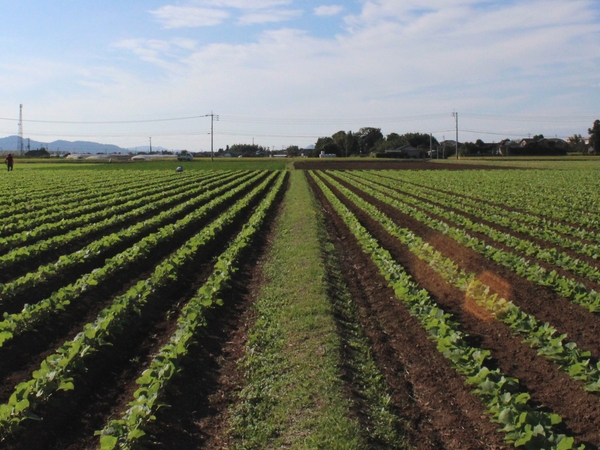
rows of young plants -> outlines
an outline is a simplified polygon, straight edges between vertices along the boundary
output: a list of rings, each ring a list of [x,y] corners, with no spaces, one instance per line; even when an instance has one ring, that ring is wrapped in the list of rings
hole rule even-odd
[[[118,341],[131,323],[144,316],[144,308],[149,301],[169,304],[170,287],[180,283],[185,272],[185,283],[190,283],[189,272],[193,261],[209,259],[212,251],[230,241],[226,251],[219,257],[212,274],[182,310],[177,331],[157,354],[139,380],[141,387],[133,401],[137,406],[124,413],[124,432],[115,434],[121,446],[142,436],[144,424],[152,418],[157,399],[199,327],[204,324],[204,310],[219,304],[219,293],[231,277],[240,254],[263,224],[265,217],[283,186],[284,173],[263,171],[222,171],[217,173],[203,172],[182,176],[162,172],[142,177],[142,182],[129,175],[122,177],[127,188],[107,201],[87,196],[86,188],[68,191],[74,205],[83,198],[79,203],[103,211],[113,202],[129,206],[119,211],[107,211],[105,220],[89,219],[90,225],[76,225],[71,229],[28,246],[17,247],[15,253],[19,261],[35,261],[42,251],[59,256],[56,260],[0,285],[0,309],[18,299],[33,299],[40,287],[53,280],[66,280],[83,266],[85,272],[38,302],[25,304],[20,312],[4,312],[0,327],[0,349],[18,335],[37,332],[39,326],[67,309],[93,289],[111,284],[117,275],[126,289],[108,301],[95,320],[90,321],[46,357],[28,379],[18,383],[9,398],[0,407],[0,435],[6,439],[38,416],[57,392],[77,389],[79,379],[86,376],[87,362],[100,352],[110,352],[110,344]],[[174,248],[165,258],[161,258],[145,278],[137,278],[138,269],[158,246],[165,249]],[[61,247],[70,248],[88,227],[94,227],[88,244],[84,239],[79,249],[60,255]],[[47,188],[46,205],[54,205],[52,195],[56,189]],[[117,184],[122,174],[113,173],[108,185]],[[103,446],[111,442],[111,433],[104,430]],[[99,177],[96,183],[86,182],[95,189],[104,186]],[[91,259],[95,261],[92,270],[85,264]],[[106,429],[116,429],[114,421]],[[57,216],[47,218],[50,225]],[[240,230],[236,237],[231,230]],[[48,209],[48,216],[55,214]]]
[[[376,198],[397,208],[404,213],[451,237],[461,244],[508,268],[521,276],[542,286],[546,286],[577,304],[586,308],[591,312],[600,312],[600,295],[595,289],[589,289],[580,281],[572,276],[562,275],[552,268],[548,268],[528,259],[533,256],[556,267],[567,268],[580,277],[593,276],[597,269],[582,261],[573,260],[568,254],[550,249],[543,249],[533,242],[522,239],[483,223],[476,222],[451,210],[400,193],[394,189],[364,179],[352,178],[372,188]],[[472,236],[468,232],[478,232],[503,245],[495,246],[494,244]],[[506,250],[502,246],[513,248],[514,252]]]
[[[158,214],[140,221],[129,227],[106,235],[71,253],[62,255],[57,260],[45,265],[40,265],[37,269],[0,286],[0,305],[5,304],[16,296],[24,294],[30,289],[37,288],[44,283],[59,275],[63,275],[78,265],[82,265],[92,258],[109,256],[111,249],[117,248],[140,239],[146,234],[177,219],[184,214],[208,201],[212,198],[225,192],[251,176],[247,175],[232,174],[216,179],[208,179],[204,181],[198,181],[195,186],[161,201],[149,204],[137,210],[142,218],[149,212],[158,212]],[[31,258],[38,258],[34,248],[27,249]],[[65,242],[69,242],[68,237],[63,237]],[[129,259],[123,257],[119,259]]]
[[[185,233],[219,206],[241,192],[263,174],[252,176],[231,182],[188,201],[195,206],[213,197],[211,201],[194,210],[173,224],[166,225],[155,232],[143,238],[124,251],[106,260],[106,264],[85,274],[74,282],[52,293],[50,297],[33,304],[26,304],[21,312],[12,314],[4,314],[4,320],[0,322],[0,347],[14,336],[20,334],[68,307],[72,302],[76,301],[93,286],[108,282],[115,273],[127,270],[139,263],[157,246],[179,234]],[[41,279],[47,279],[51,274],[55,274],[62,269],[67,270],[78,263],[82,263],[90,248],[102,250],[102,246],[113,242],[120,237],[110,235],[94,242],[74,255],[67,255],[59,259],[58,263],[40,267],[40,269],[3,286],[3,293],[7,295],[14,294],[20,290],[35,288]],[[187,208],[190,204],[183,204],[118,233],[131,235],[135,238],[143,228],[149,224],[154,227],[166,218],[176,215],[180,209]]]
[[[81,226],[68,227],[60,232],[64,220],[59,220],[48,226],[57,230],[46,238],[42,237],[36,240],[34,235],[30,244],[25,243],[11,249],[0,256],[0,270],[4,270],[31,262],[35,264],[48,254],[52,255],[57,252],[61,252],[63,248],[72,247],[73,242],[89,241],[111,229],[125,226],[169,206],[174,201],[172,197],[187,191],[187,186],[192,186],[200,180],[191,180],[186,184],[180,185],[178,189],[152,195],[136,200],[132,200],[114,208],[105,206],[109,214],[102,213],[104,218],[98,221],[92,221]],[[29,241],[28,232],[23,232],[24,240]],[[184,196],[190,197],[192,195],[184,194]]]
[[[556,427],[563,420],[558,414],[550,413],[531,400],[531,396],[517,379],[501,372],[490,360],[490,351],[472,346],[468,337],[449,313],[445,313],[428,292],[414,282],[408,274],[378,242],[344,203],[340,195],[382,222],[388,231],[410,246],[411,250],[428,260],[448,282],[461,287],[477,297],[482,304],[495,303],[496,298],[490,296],[483,285],[474,282],[473,276],[457,269],[453,263],[434,252],[429,252],[428,245],[417,238],[408,230],[401,230],[370,204],[354,194],[340,183],[325,173],[311,175],[328,200],[350,229],[364,250],[371,258],[394,291],[397,298],[405,304],[411,315],[417,318],[437,346],[438,350],[449,360],[452,367],[463,376],[468,384],[473,386],[473,392],[485,405],[492,421],[498,422],[507,442],[526,448],[553,448],[562,449],[575,448],[574,436],[567,436],[558,431]],[[505,301],[500,303],[505,306],[494,313],[500,315],[510,309]],[[335,194],[333,188],[340,194]]]
[[[128,344],[127,369],[119,368],[119,406],[98,414],[103,422],[85,431],[102,450],[140,448],[150,444],[165,409],[157,414],[178,373],[185,370],[193,344],[203,345],[201,330],[223,313],[225,294],[244,255],[282,196],[286,174],[266,171],[106,172],[66,172],[60,181],[55,174],[40,172],[39,179],[24,183],[27,174],[18,172],[4,184],[14,188],[14,198],[0,202],[0,253],[0,360],[20,345],[57,322],[71,324],[47,346],[31,351],[33,372],[18,365],[3,372],[7,381],[0,402],[0,446],[13,443],[43,422],[48,422],[57,404],[78,412],[83,404],[69,399],[88,398],[88,383],[114,369],[99,369],[100,363]],[[475,303],[495,327],[517,335],[525,345],[507,344],[540,359],[593,401],[600,395],[600,352],[558,331],[556,326],[501,295],[441,245],[397,222],[401,214],[411,223],[444,235],[444,244],[451,239],[515,273],[582,306],[589,317],[600,310],[600,295],[591,287],[600,282],[600,272],[594,261],[600,254],[596,227],[600,225],[600,204],[593,188],[598,184],[590,174],[576,174],[582,199],[557,198],[556,191],[567,191],[570,184],[554,172],[545,178],[536,172],[529,178],[509,172],[424,172],[318,171],[306,175],[339,225],[341,220],[382,275],[365,289],[380,289],[384,279],[398,303],[413,317],[409,326],[434,343],[430,349],[456,380],[464,380],[488,417],[501,433],[493,438],[519,448],[580,449],[587,443],[569,426],[569,414],[542,403],[531,376],[515,376],[509,364],[494,358],[498,348],[480,336],[471,336],[474,322],[449,313],[464,297]],[[277,393],[272,384],[282,373],[268,373],[272,360],[299,349],[283,337],[251,331],[249,352],[256,365],[259,383],[242,395],[245,407],[230,411],[245,428],[231,431],[234,439],[251,434],[257,442],[266,437],[294,449],[296,436],[257,428],[266,422],[236,416],[265,408],[259,401]],[[360,421],[345,410],[358,431],[348,441],[365,439],[391,446],[399,443],[396,407],[388,393],[394,390],[375,367],[371,369],[379,390],[369,393],[367,385],[352,402],[370,404]],[[427,291],[429,280],[422,276],[420,286],[394,257],[399,248],[436,277],[459,293],[448,301]],[[305,417],[291,412],[300,406],[282,401],[280,419],[310,447],[310,437],[304,427],[327,401],[324,396],[302,393],[303,399],[316,407]],[[258,354],[263,345],[278,345],[277,356]],[[489,430],[495,427],[478,411],[474,419]],[[283,235],[298,234],[299,227],[286,223]],[[395,243],[394,251],[375,238],[375,234]],[[130,331],[138,326],[151,332],[145,338]],[[309,357],[323,353],[339,352],[318,347]],[[72,314],[89,309],[75,324]],[[370,359],[380,349],[362,349]],[[297,380],[299,385],[316,384],[307,378]],[[359,380],[344,380],[349,391]],[[304,361],[293,359],[294,367],[304,367]],[[430,421],[425,408],[419,420]],[[258,322],[267,320],[262,309]],[[250,365],[239,367],[249,375]],[[272,309],[284,308],[275,301]],[[519,203],[519,190],[526,192]]]
[[[404,197],[406,202],[417,205],[423,209],[455,223],[469,230],[486,235],[495,241],[501,243],[539,260],[567,270],[576,275],[596,282],[600,281],[600,270],[586,262],[573,257],[557,248],[543,247],[533,241],[521,238],[497,229],[498,225],[545,240],[552,244],[558,243],[567,248],[587,253],[592,257],[597,256],[598,246],[581,242],[575,242],[554,233],[547,229],[537,228],[517,222],[513,219],[499,212],[494,213],[487,208],[477,205],[468,207],[450,196],[430,195],[415,188],[401,186],[395,189],[395,195]],[[393,187],[393,183],[383,181],[383,186]],[[478,219],[473,220],[465,214]],[[493,223],[489,225],[483,222]]]
[[[63,204],[66,211],[77,205],[79,201],[85,201],[89,199],[96,199],[122,189],[127,190],[131,187],[138,187],[156,181],[168,179],[162,174],[145,175],[129,174],[120,177],[117,186],[100,173],[83,177],[79,174],[68,172],[64,173],[59,177],[51,173],[44,174],[37,172],[33,183],[30,175],[20,173],[8,180],[3,180],[8,194],[2,198],[0,205],[0,217],[15,220],[40,214],[45,214],[45,210],[58,210]]]
[[[518,211],[532,214],[550,220],[563,221],[576,227],[587,227],[597,231],[600,227],[600,200],[598,196],[599,183],[594,171],[556,171],[546,170],[538,171],[530,170],[525,177],[518,171],[438,171],[431,173],[405,171],[401,172],[386,172],[386,176],[390,176],[402,183],[410,183],[449,193],[459,197],[467,197],[483,202],[496,204],[506,209],[513,208]]]
[[[0,251],[5,251],[16,246],[21,246],[29,242],[90,223],[101,220],[111,215],[120,214],[148,201],[152,201],[168,197],[172,191],[177,191],[195,180],[188,178],[174,183],[170,180],[141,184],[137,183],[119,187],[119,189],[105,192],[99,196],[95,195],[90,198],[74,198],[72,204],[65,205],[46,200],[46,206],[40,210],[8,217],[3,221],[2,232],[4,236],[0,240]]]
[[[390,186],[396,187],[399,191],[423,198],[435,203],[447,204],[451,202],[453,209],[487,220],[520,233],[526,234],[533,237],[596,259],[600,256],[600,247],[597,243],[600,238],[595,232],[579,227],[555,221],[551,219],[543,218],[525,211],[509,210],[497,205],[472,198],[460,196],[428,187],[415,185],[411,183],[390,183],[391,179],[396,181],[397,177],[390,177],[388,182],[385,178],[377,177],[371,177],[368,179]]]
[[[524,338],[524,343],[537,349],[538,354],[554,362],[574,379],[584,381],[584,390],[600,394],[600,362],[590,360],[591,353],[580,349],[575,342],[568,341],[566,334],[559,334],[551,324],[539,322],[535,316],[524,311],[512,302],[507,300],[490,290],[490,286],[477,279],[478,274],[461,269],[455,261],[445,256],[432,245],[405,228],[398,227],[395,222],[378,209],[330,178],[327,179],[379,223],[391,234],[408,246],[411,252],[426,262],[445,280],[467,294],[475,303],[489,312],[491,316],[504,323]],[[372,189],[364,187],[365,193],[376,194]]]
[[[97,432],[101,436],[100,441],[102,450],[127,449],[134,447],[137,441],[146,434],[144,429],[148,422],[154,419],[154,414],[159,406],[158,400],[177,371],[181,369],[180,361],[188,352],[198,327],[206,325],[206,310],[223,304],[220,296],[235,272],[242,252],[250,245],[255,235],[262,225],[269,210],[283,185],[284,175],[280,174],[274,186],[264,198],[256,209],[253,214],[227,248],[218,258],[213,271],[205,282],[183,308],[177,322],[177,328],[170,337],[168,343],[161,348],[136,382],[140,386],[135,392],[127,410],[123,412],[121,418],[112,420],[102,430]]]

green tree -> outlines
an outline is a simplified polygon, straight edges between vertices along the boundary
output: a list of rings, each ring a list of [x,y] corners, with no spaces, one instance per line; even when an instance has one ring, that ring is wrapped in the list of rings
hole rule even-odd
[[[291,145],[286,148],[286,155],[289,157],[296,157],[300,155],[300,150],[298,146],[296,145]]]
[[[411,143],[404,137],[396,133],[389,133],[386,137],[386,141],[388,145],[388,147],[392,149],[402,147],[407,145]]]
[[[342,150],[338,144],[334,140],[332,137],[319,137],[314,149],[310,156],[318,157],[321,152],[323,152],[326,154],[336,154],[337,156],[341,156]]]
[[[405,133],[402,137],[412,146],[416,148],[420,148],[427,149],[430,147],[430,139],[434,148],[439,144],[436,138],[429,135],[430,134],[414,132],[412,133]]]
[[[600,148],[600,120],[595,120],[593,124],[592,128],[588,129],[588,132],[590,136],[590,144],[595,151],[597,152]]]
[[[332,139],[339,148],[341,152],[339,156],[349,156],[353,154],[357,154],[359,151],[359,143],[357,137],[350,131],[347,132],[343,131],[339,131],[332,135]]]
[[[567,139],[571,151],[585,153],[586,148],[585,143],[581,135],[582,134],[574,134],[574,135]]]
[[[233,154],[241,154],[247,156],[254,156],[258,152],[266,152],[270,149],[259,145],[251,144],[234,144],[229,147],[228,145],[227,151]]]
[[[374,149],[376,145],[379,141],[384,139],[383,135],[380,128],[366,127],[362,127],[356,134],[358,140],[359,146],[359,152],[364,155],[368,154]]]
[[[403,147],[410,143],[403,137],[396,133],[392,132],[385,137],[385,139],[378,141],[375,147],[375,152],[384,152],[387,150],[391,150]]]

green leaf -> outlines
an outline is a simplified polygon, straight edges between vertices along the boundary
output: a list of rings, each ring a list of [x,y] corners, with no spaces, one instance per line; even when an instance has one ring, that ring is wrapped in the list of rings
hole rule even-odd
[[[113,450],[118,447],[117,446],[118,442],[118,438],[114,436],[105,435],[100,438],[100,440],[101,450]]]
[[[26,398],[17,403],[15,406],[15,412],[19,413],[23,411],[28,408],[29,408],[30,404],[29,400]]]
[[[8,331],[3,331],[1,332],[0,333],[0,347],[6,341],[12,338],[14,334]]]
[[[59,386],[58,389],[58,390],[62,390],[66,391],[70,390],[74,390],[74,385],[72,381],[62,381]]]
[[[130,441],[143,437],[146,433],[140,429],[135,429],[128,433],[127,439]]]
[[[558,442],[557,450],[569,450],[573,448],[574,441],[574,437],[563,437],[565,438],[561,439],[559,443]]]
[[[95,338],[96,334],[96,329],[92,328],[87,328],[84,332],[85,336],[89,339],[92,340]]]

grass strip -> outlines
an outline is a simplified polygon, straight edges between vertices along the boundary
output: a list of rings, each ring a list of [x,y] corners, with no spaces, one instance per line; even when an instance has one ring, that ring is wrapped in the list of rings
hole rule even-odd
[[[350,403],[344,396],[339,367],[340,344],[325,281],[326,273],[319,246],[316,205],[302,172],[291,171],[290,187],[284,200],[282,214],[276,226],[275,237],[263,270],[265,281],[256,302],[257,321],[249,332],[246,352],[241,365],[246,374],[248,383],[240,394],[240,401],[232,413],[232,427],[230,431],[235,449],[278,449],[282,447],[296,449],[352,449],[365,447],[357,425],[350,417]]]

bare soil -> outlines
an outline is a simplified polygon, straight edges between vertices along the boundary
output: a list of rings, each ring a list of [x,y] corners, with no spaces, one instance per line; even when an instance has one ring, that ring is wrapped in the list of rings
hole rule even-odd
[[[355,212],[361,222],[412,276],[422,286],[427,289],[444,310],[453,314],[463,330],[470,335],[473,344],[491,350],[494,363],[507,375],[517,377],[521,383],[532,395],[532,400],[561,415],[564,419],[564,426],[581,442],[585,443],[588,448],[597,448],[600,443],[600,404],[597,396],[584,392],[581,383],[574,381],[552,364],[521,343],[521,339],[512,335],[509,328],[488,318],[470,304],[463,293],[448,285],[426,264],[410,253],[408,249],[365,214],[347,201],[343,202]],[[561,332],[565,332],[582,347],[598,356],[600,348],[597,338],[598,323],[594,316],[544,288],[539,287],[437,232],[346,183],[341,182],[387,214],[400,226],[410,229],[465,269],[474,272],[519,306],[544,321],[548,321],[557,327]],[[446,385],[446,378],[452,376],[449,369],[439,373],[438,386]],[[381,322],[394,314],[386,311],[377,322]],[[389,331],[385,334],[393,341],[400,339],[396,334],[391,335]],[[349,238],[344,236],[344,247],[349,247]],[[341,224],[336,228],[345,229]]]
[[[353,160],[333,159],[319,160],[299,161],[294,163],[294,168],[301,170],[521,170],[506,166],[451,163],[453,164],[442,164],[436,163],[430,160],[416,159],[381,160],[375,159]]]

